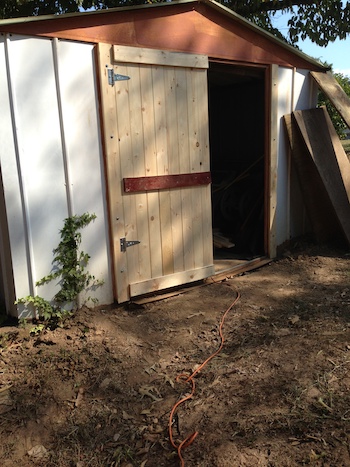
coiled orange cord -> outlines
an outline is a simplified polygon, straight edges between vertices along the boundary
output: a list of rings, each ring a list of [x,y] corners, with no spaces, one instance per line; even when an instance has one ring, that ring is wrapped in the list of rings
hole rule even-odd
[[[223,347],[224,343],[224,339],[222,330],[224,323],[226,317],[229,312],[234,306],[240,298],[240,293],[236,291],[237,296],[222,316],[219,328],[219,335],[221,340],[219,348],[210,356],[189,376],[185,374],[181,374],[176,378],[176,382],[183,381],[186,383],[190,383],[191,387],[191,392],[178,401],[173,407],[170,413],[168,426],[169,432],[169,437],[171,445],[176,449],[180,462],[181,467],[185,466],[184,460],[182,454],[182,449],[188,446],[193,443],[198,434],[197,431],[186,437],[183,441],[178,444],[175,443],[173,435],[172,425],[174,416],[177,409],[181,404],[188,400],[192,398],[195,392],[195,384],[194,377],[204,368],[207,363],[220,353]]]

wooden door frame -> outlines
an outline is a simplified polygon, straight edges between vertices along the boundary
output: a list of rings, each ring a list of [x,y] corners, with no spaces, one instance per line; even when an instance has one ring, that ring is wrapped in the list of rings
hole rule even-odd
[[[209,63],[220,63],[232,67],[257,68],[264,70],[264,95],[265,111],[264,124],[265,128],[264,135],[264,227],[263,231],[264,239],[264,257],[272,258],[276,256],[276,227],[275,218],[277,198],[277,177],[278,133],[277,111],[278,95],[278,65],[264,65],[252,63],[236,62],[218,59],[210,57]]]
[[[266,155],[265,172],[265,207],[266,211],[265,226],[265,251],[270,258],[276,257],[277,246],[276,231],[277,184],[278,135],[278,122],[277,118],[278,98],[278,78],[279,66],[273,64],[266,68],[265,79],[265,101],[266,105],[265,128],[265,149]]]
[[[269,65],[265,66],[253,64],[229,62],[224,62],[229,66],[239,66],[265,68],[265,151],[264,164],[265,168],[264,179],[264,247],[267,257],[272,258],[276,256],[276,226],[275,219],[277,195],[277,166],[278,144],[277,131],[278,127],[276,106],[278,101],[278,65]],[[110,194],[108,172],[114,168],[108,166],[106,154],[106,141],[111,138],[111,129],[113,126],[115,118],[110,111],[110,117],[106,122],[103,116],[103,112],[101,107],[100,112],[100,119],[102,131],[102,140],[103,152],[106,170],[106,192]],[[109,216],[109,236],[112,253],[116,247],[113,237],[113,225],[120,220],[112,217],[111,204],[113,201],[108,194],[107,201]],[[124,300],[117,291],[116,268],[123,266],[115,264],[115,256],[113,253],[112,258],[112,268],[113,290],[114,297],[120,301]],[[107,80],[107,69],[105,69],[104,76],[98,71],[97,78],[99,98],[102,108],[101,84],[101,80]],[[102,64],[99,64],[100,57],[96,46],[96,58],[97,70],[102,70]],[[113,58],[113,47],[111,44],[110,49],[110,54]],[[210,58],[209,61],[217,62],[217,60]],[[125,284],[125,290],[129,287]],[[126,299],[130,298],[128,293]],[[115,146],[118,142],[114,141]]]

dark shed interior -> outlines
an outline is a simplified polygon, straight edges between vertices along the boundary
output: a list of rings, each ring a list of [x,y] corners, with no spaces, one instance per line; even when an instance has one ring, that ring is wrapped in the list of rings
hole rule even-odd
[[[208,75],[209,99],[209,115],[212,186],[214,259],[249,259],[266,254],[264,250],[264,229],[265,139],[265,68],[237,66],[211,62]]]

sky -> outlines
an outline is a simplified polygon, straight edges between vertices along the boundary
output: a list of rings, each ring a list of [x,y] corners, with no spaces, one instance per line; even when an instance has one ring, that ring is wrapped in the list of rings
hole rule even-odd
[[[337,40],[333,43],[329,43],[327,47],[320,47],[313,43],[309,40],[297,43],[301,50],[305,53],[313,57],[329,64],[333,65],[333,71],[336,72],[341,73],[350,77],[350,35],[344,40]]]
[[[334,42],[330,43],[325,47],[321,47],[310,41],[311,40],[299,41],[297,44],[302,51],[310,56],[323,62],[327,62],[328,64],[333,65],[333,71],[336,72],[341,73],[350,77],[350,35],[348,35],[346,40],[337,40]],[[287,23],[289,15],[284,15],[276,15],[274,24],[285,36],[288,30]]]

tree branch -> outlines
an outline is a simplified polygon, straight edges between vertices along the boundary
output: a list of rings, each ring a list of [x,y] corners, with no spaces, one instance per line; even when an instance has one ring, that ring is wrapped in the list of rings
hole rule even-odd
[[[250,3],[244,2],[244,4],[240,1],[234,1],[231,3],[232,7],[235,12],[244,16],[248,14],[254,14],[264,12],[275,11],[279,11],[287,9],[290,9],[295,6],[310,6],[315,5],[315,7],[318,7],[323,3],[322,0],[273,0],[263,1],[258,2],[255,1]]]

